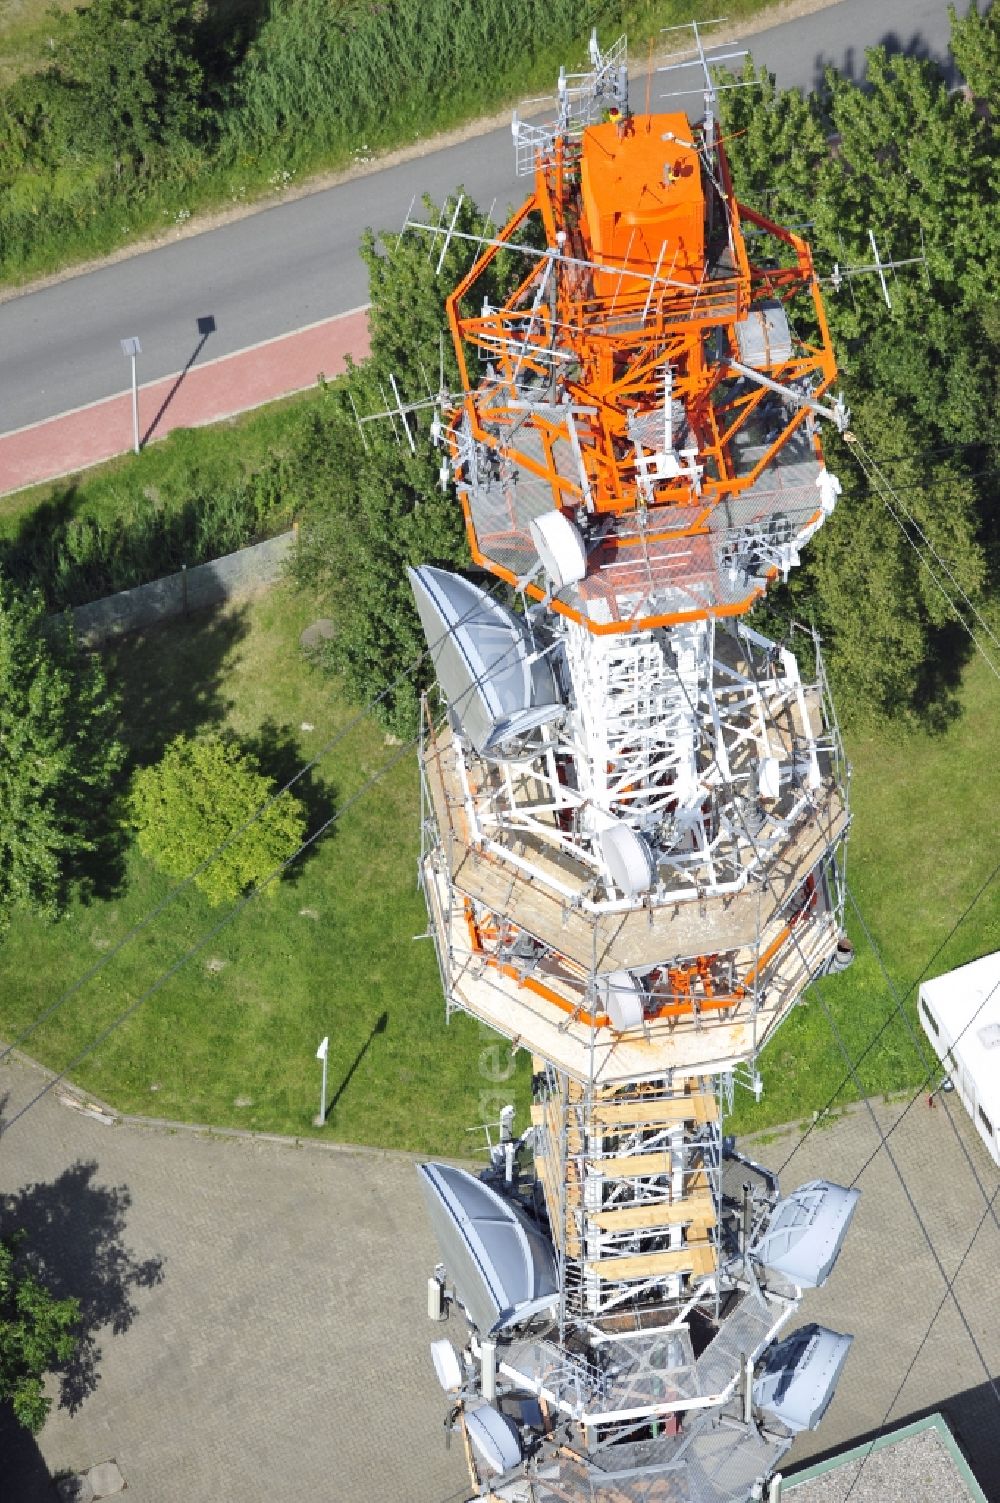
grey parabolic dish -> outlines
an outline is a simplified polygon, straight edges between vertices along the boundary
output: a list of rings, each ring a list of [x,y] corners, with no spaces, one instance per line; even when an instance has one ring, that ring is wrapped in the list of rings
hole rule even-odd
[[[832,1399],[840,1373],[853,1340],[853,1336],[840,1334],[815,1324],[802,1327],[771,1348],[753,1388],[754,1400],[758,1407],[770,1413],[789,1430],[797,1433],[817,1426]]]
[[[558,1282],[552,1247],[546,1236],[514,1205],[468,1172],[445,1164],[429,1163],[417,1166],[429,1216],[442,1253],[442,1260],[459,1299],[473,1325],[483,1334],[520,1323],[557,1302]]]
[[[826,1282],[836,1261],[849,1228],[860,1193],[824,1180],[812,1180],[778,1202],[765,1232],[750,1249],[752,1256],[765,1265],[784,1275],[803,1288],[819,1287]]]
[[[473,583],[443,569],[425,565],[407,571],[440,687],[463,730],[477,751],[483,753],[556,717],[563,707],[548,659],[536,656],[525,624]]]

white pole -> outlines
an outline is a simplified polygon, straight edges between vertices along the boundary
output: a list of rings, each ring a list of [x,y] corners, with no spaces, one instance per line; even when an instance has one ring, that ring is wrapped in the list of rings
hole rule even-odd
[[[140,450],[137,379],[136,355],[133,350],[131,357],[132,387],[132,406],[133,424],[134,452],[138,455]]]
[[[329,1039],[326,1035],[321,1042],[316,1052],[316,1057],[322,1061],[322,1072],[320,1110],[314,1120],[314,1126],[325,1126],[326,1114],[327,1084],[328,1056]]]

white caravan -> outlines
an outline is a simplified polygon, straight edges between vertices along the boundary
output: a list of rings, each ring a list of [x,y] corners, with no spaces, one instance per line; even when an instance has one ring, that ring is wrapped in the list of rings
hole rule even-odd
[[[920,1021],[936,1053],[958,1091],[965,1106],[994,1161],[1000,1164],[1000,952],[995,952],[921,984],[919,995]]]

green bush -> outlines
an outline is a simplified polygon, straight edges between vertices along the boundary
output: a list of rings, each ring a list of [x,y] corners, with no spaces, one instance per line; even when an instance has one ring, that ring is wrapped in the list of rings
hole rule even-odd
[[[255,817],[275,792],[274,781],[260,772],[252,756],[233,741],[213,734],[192,738],[178,735],[167,747],[159,764],[136,771],[129,800],[129,819],[137,831],[139,851],[169,876],[180,879],[195,873],[193,881],[213,905],[228,902],[264,880],[296,851],[306,833],[304,808],[291,792],[282,792],[259,817]],[[218,845],[229,843],[209,862]]]

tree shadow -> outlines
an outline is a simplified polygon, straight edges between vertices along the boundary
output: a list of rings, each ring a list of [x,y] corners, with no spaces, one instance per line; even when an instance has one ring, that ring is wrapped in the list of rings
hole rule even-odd
[[[234,74],[271,13],[270,0],[218,0],[215,4],[206,7],[198,29],[198,58],[204,70],[208,96],[222,109],[228,102]]]
[[[0,538],[0,571],[15,584],[22,588],[39,587],[51,607],[52,595],[46,583],[58,572],[62,561],[63,543],[69,525],[76,516],[82,501],[77,480],[72,480],[51,495],[49,499],[27,512],[19,519],[16,534]]]
[[[84,502],[74,481],[37,508],[19,517],[15,535],[0,538],[0,569],[17,587],[39,589],[49,610],[55,612],[88,604],[234,552],[283,530],[291,523],[291,508],[274,483],[274,467],[266,465],[230,483],[214,483],[193,468],[186,479],[184,504],[159,507],[136,494],[120,505],[112,519],[93,514],[78,515]]]
[[[388,1025],[388,1012],[383,1010],[371,1029],[368,1035],[329,1101],[324,1114],[324,1122],[329,1119],[346,1091],[352,1079],[368,1052],[376,1037],[385,1033]]]
[[[262,773],[274,780],[277,787],[284,787],[305,765],[302,751],[294,735],[287,726],[281,726],[268,716],[253,737],[241,736],[238,743],[254,757]],[[303,805],[306,821],[306,833],[311,834],[333,817],[336,809],[336,799],[334,787],[317,776],[315,767],[297,778],[290,791]],[[296,881],[306,864],[319,850],[321,843],[317,841],[308,846],[284,874],[284,881]],[[329,830],[324,838],[329,839]]]
[[[911,707],[922,729],[935,733],[943,733],[962,712],[960,693],[964,672],[975,649],[964,627],[958,621],[949,621],[929,634],[927,650],[911,700]]]
[[[109,643],[101,652],[109,678],[123,697],[123,735],[129,751],[129,777],[135,765],[148,765],[159,760],[168,742],[177,736],[220,726],[232,706],[225,690],[227,659],[249,632],[248,608],[230,604],[175,621]]]
[[[113,1336],[126,1333],[139,1311],[134,1294],[158,1285],[164,1277],[161,1257],[138,1260],[122,1240],[132,1197],[127,1185],[108,1186],[96,1183],[97,1161],[78,1160],[50,1183],[35,1182],[0,1197],[0,1225],[5,1236],[21,1229],[25,1230],[24,1262],[57,1299],[73,1296],[80,1302],[80,1341],[74,1356],[57,1369],[60,1406],[74,1414],[98,1386],[102,1348],[97,1337],[108,1326]]]
[[[889,56],[900,55],[931,62],[939,69],[946,84],[952,88],[959,80],[958,69],[947,46],[943,54],[938,53],[921,31],[916,30],[906,37],[891,29],[881,35],[875,45],[883,47]],[[867,64],[866,49],[859,50],[855,45],[846,44],[840,54],[819,52],[814,57],[812,90],[820,93],[824,92],[826,70],[832,68],[844,78],[864,89],[868,87],[866,73]]]
[[[9,1404],[2,1404],[0,1408],[0,1454],[3,1458],[3,1477],[6,1488],[2,1496],[18,1503],[57,1503],[58,1496],[49,1472],[34,1436],[17,1421]]]

